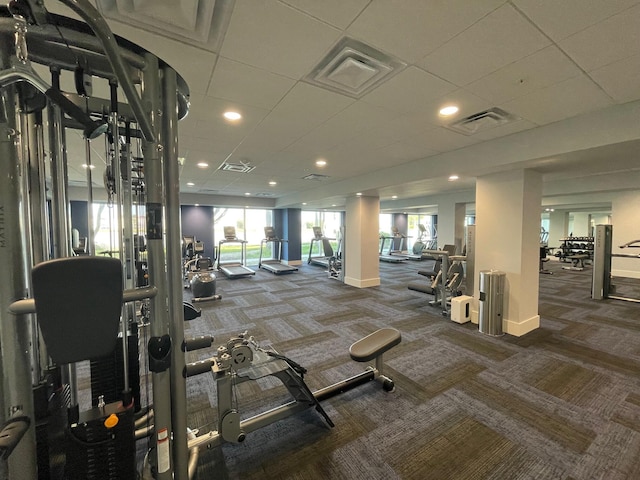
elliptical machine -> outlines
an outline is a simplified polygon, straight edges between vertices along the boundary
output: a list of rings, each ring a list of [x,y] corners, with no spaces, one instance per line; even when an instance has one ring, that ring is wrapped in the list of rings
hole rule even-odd
[[[192,301],[198,302],[221,299],[221,296],[216,294],[216,280],[212,258],[202,256],[204,249],[204,244],[193,237],[188,237],[183,237],[184,277],[184,287],[191,289],[193,296]]]

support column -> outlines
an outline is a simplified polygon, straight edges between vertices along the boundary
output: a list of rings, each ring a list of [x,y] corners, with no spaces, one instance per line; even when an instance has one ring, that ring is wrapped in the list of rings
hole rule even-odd
[[[581,212],[579,213],[573,213],[573,236],[583,237],[586,236],[591,236],[590,219],[590,214]]]
[[[343,266],[345,274],[344,283],[361,288],[380,285],[378,240],[379,226],[379,197],[360,196],[347,198],[346,207],[345,262]]]
[[[539,327],[538,303],[539,283],[539,242],[542,181],[541,174],[530,170],[520,170],[478,177],[476,184],[476,238],[475,269],[476,275],[483,270],[499,270],[506,273],[504,300],[503,332],[519,337]],[[475,282],[474,301],[477,311],[477,303],[479,282]],[[477,320],[477,312],[473,317]]]
[[[282,238],[288,240],[283,245],[283,250],[282,259],[283,263],[290,265],[297,266],[302,264],[301,257],[301,209],[295,208],[290,208],[281,210],[281,227],[276,221],[276,231],[281,231]]]
[[[560,239],[568,236],[568,227],[569,215],[567,211],[555,211],[549,213],[549,231],[548,246],[553,247],[557,249],[561,244]]]
[[[464,223],[466,215],[466,203],[457,203],[451,198],[447,197],[439,200],[438,205],[438,248],[442,248],[446,244],[452,244],[456,246],[456,253],[461,254],[464,243]]]

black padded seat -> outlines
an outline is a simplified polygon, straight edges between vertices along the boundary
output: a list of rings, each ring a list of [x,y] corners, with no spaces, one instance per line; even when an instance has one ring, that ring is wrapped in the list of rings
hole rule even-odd
[[[33,293],[37,317],[49,355],[58,364],[72,363],[108,355],[114,350],[117,342],[123,295],[122,265],[119,259],[108,257],[80,256],[52,260],[38,264],[32,269]]]
[[[401,342],[401,335],[399,331],[393,328],[384,328],[376,331],[356,342],[352,344],[349,350],[350,355],[353,360],[359,362],[366,362],[375,359],[391,348],[397,345]]]

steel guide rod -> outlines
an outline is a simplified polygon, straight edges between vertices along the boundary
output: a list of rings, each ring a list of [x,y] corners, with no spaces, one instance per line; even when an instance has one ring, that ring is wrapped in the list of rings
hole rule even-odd
[[[185,357],[182,347],[184,340],[182,278],[181,264],[182,260],[181,247],[178,147],[178,116],[176,71],[165,66],[162,70],[162,98],[163,108],[161,138],[164,156],[165,200],[168,291],[170,327],[172,342],[171,383],[172,399],[172,419],[174,443],[173,447],[174,475],[177,480],[188,479],[187,410],[186,397],[186,380],[181,373],[185,367]]]
[[[24,225],[26,202],[19,155],[19,126],[16,109],[18,97],[15,85],[0,89],[0,173],[0,258],[0,263],[3,267],[0,272],[0,358],[1,385],[0,402],[0,423],[2,424],[17,411],[21,410],[25,415],[33,417],[33,404],[29,353],[31,338],[28,318],[16,317],[9,313],[8,306],[14,301],[26,297],[28,293],[27,268],[28,256],[24,235]],[[16,480],[25,480],[37,478],[35,428],[33,423],[8,460],[0,460],[0,475]],[[0,65],[4,68],[9,68],[15,48],[12,37],[0,34]]]
[[[146,203],[149,282],[157,288],[158,294],[151,303],[150,330],[151,337],[148,346],[150,368],[152,372],[154,417],[155,427],[154,437],[156,448],[157,480],[168,480],[173,478],[172,470],[171,439],[172,432],[171,411],[171,380],[170,376],[171,350],[171,338],[169,332],[169,316],[167,300],[167,284],[163,229],[163,197],[164,191],[162,158],[160,154],[161,146],[145,137],[142,143],[145,177],[147,189]],[[147,65],[143,72],[142,96],[146,111],[150,113],[150,121],[155,133],[160,122],[160,94],[157,58],[151,54],[146,54]]]

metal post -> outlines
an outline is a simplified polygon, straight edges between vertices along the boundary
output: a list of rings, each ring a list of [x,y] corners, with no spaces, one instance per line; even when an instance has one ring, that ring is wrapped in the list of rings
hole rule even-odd
[[[170,331],[173,342],[171,377],[172,395],[172,422],[174,430],[174,443],[173,447],[174,473],[176,479],[188,479],[187,411],[186,400],[186,381],[182,373],[185,367],[185,359],[182,347],[184,340],[182,281],[182,271],[179,184],[178,141],[178,109],[176,92],[177,86],[177,74],[172,68],[165,66],[163,70],[162,92],[163,106],[161,141],[164,147],[165,200],[167,259],[168,289]]]
[[[29,354],[31,339],[28,316],[9,314],[9,305],[16,300],[27,297],[27,254],[24,236],[25,196],[18,155],[18,126],[16,120],[16,104],[18,100],[15,86],[10,86],[0,91],[0,182],[0,263],[3,267],[0,271],[0,352],[0,366],[2,389],[0,396],[0,422],[4,423],[15,411],[20,410],[33,419],[33,404]],[[35,429],[33,420],[29,431],[22,439],[8,460],[0,460],[0,476],[17,480],[37,479]],[[0,40],[0,61],[3,69],[10,65],[9,53],[13,47],[11,39],[3,36]]]
[[[156,480],[173,480],[170,438],[172,434],[171,411],[171,380],[170,376],[171,342],[169,331],[167,296],[167,284],[163,236],[163,189],[161,147],[158,143],[145,139],[142,146],[144,161],[145,178],[147,187],[146,212],[147,220],[148,260],[150,286],[154,284],[159,294],[152,300],[150,321],[149,360],[152,373],[157,473]],[[147,63],[143,73],[142,92],[145,111],[149,113],[155,139],[160,120],[158,116],[160,106],[159,99],[159,82],[158,59],[150,54],[145,54]]]
[[[52,193],[52,225],[53,251],[54,259],[71,256],[70,228],[69,221],[69,204],[67,194],[67,168],[65,146],[66,142],[61,109],[49,100],[47,106],[49,126],[49,154],[51,161]],[[70,385],[70,406],[77,410],[78,401],[76,368],[74,364],[69,364],[63,369],[64,381]],[[52,71],[53,86],[59,89],[59,71]]]
[[[87,253],[90,255],[95,255],[95,244],[93,206],[93,192],[92,175],[91,148],[91,141],[87,138],[85,138],[85,159],[87,167],[86,171],[88,195],[87,201],[88,205],[87,212],[87,222],[88,226],[87,231]]]

